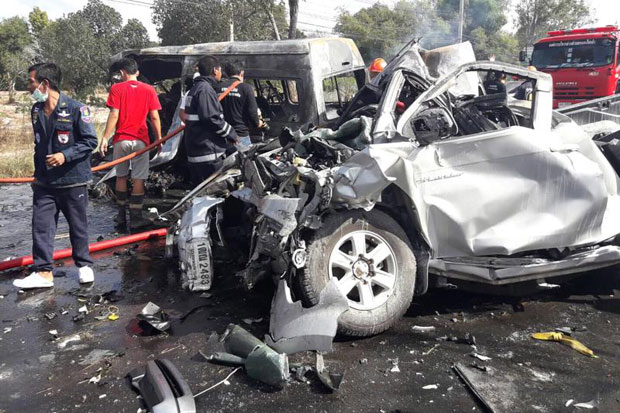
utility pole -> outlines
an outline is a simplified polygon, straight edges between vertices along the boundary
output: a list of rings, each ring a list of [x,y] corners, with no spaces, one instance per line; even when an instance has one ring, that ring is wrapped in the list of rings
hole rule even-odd
[[[230,15],[229,26],[229,40],[230,42],[234,42],[234,29],[235,31],[234,24],[234,6],[232,2],[229,2],[228,6],[229,6]]]
[[[460,0],[459,19],[458,35],[458,39],[459,43],[463,43],[463,36],[464,16],[464,4],[465,0]]]

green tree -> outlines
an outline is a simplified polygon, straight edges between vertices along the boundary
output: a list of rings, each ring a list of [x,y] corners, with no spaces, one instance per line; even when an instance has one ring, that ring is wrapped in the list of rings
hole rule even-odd
[[[13,103],[15,99],[15,85],[20,77],[25,76],[25,72],[32,59],[32,37],[29,31],[28,23],[22,17],[14,17],[5,19],[0,22],[0,81],[2,88],[9,91],[9,103]]]
[[[128,49],[137,49],[149,46],[150,42],[147,30],[139,20],[135,19],[129,19],[127,23],[122,28],[116,37],[117,39],[112,45],[112,52],[117,52]]]
[[[268,0],[197,0],[191,4],[174,0],[154,0],[152,16],[153,22],[156,26],[162,45],[178,45],[211,42],[226,41],[230,39],[231,17],[235,40],[268,40],[277,38],[274,31],[274,25],[269,15],[270,10],[276,27],[286,30],[285,6],[282,1]],[[269,1],[269,7],[265,7],[265,1]]]
[[[481,27],[471,30],[469,37],[474,49],[475,54],[478,60],[487,60],[494,56],[497,61],[518,64],[519,43],[515,35],[501,31],[489,34]]]
[[[465,0],[463,36],[464,41],[468,40],[472,43],[477,59],[488,59],[493,56],[499,61],[517,63],[518,43],[513,34],[503,31],[502,27],[507,23],[506,11],[509,5],[509,0]],[[439,0],[437,5],[438,13],[449,23],[452,42],[458,41],[457,35],[459,20],[459,10],[460,0]]]
[[[53,21],[46,27],[40,40],[40,44],[43,55],[45,61],[52,61],[59,65],[63,74],[63,88],[71,88],[79,98],[84,98],[93,91],[95,87],[106,79],[107,73],[104,63],[109,56],[109,52],[105,52],[93,34],[89,25],[83,18],[75,13],[71,13],[65,17]]]
[[[464,40],[467,40],[473,30],[482,28],[487,35],[497,33],[507,22],[506,11],[509,5],[509,0],[465,0],[464,26],[463,30]],[[451,25],[451,31],[456,41],[458,28],[460,0],[439,0],[437,4],[438,14]]]
[[[382,57],[387,58],[396,52],[402,43],[416,37],[421,37],[423,46],[430,47],[445,44],[445,35],[448,28],[444,21],[437,17],[431,3],[425,0],[411,1],[400,0],[391,8],[379,2],[370,7],[362,9],[354,14],[344,11],[339,15],[335,30],[343,36],[353,38],[357,45],[364,59],[368,61],[376,57]]]
[[[38,7],[34,7],[32,11],[29,13],[28,18],[32,32],[35,36],[39,36],[41,33],[49,23],[49,19],[47,13]]]
[[[537,40],[546,36],[547,31],[553,30],[574,28],[583,25],[590,24],[592,21],[590,13],[590,9],[584,0],[521,0],[516,6],[517,36],[522,46],[532,45]]]
[[[122,16],[114,9],[104,4],[99,0],[90,0],[83,9],[51,22],[45,27],[39,40],[43,60],[56,62],[63,72],[64,87],[72,89],[80,99],[84,99],[99,85],[107,81],[111,55],[124,49],[145,47],[149,44],[148,33],[142,24],[137,19],[131,19],[123,26]]]

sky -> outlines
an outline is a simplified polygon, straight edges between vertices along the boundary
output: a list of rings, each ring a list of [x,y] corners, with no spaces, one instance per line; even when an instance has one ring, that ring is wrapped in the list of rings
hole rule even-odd
[[[372,6],[377,0],[302,0],[300,4],[300,13],[298,19],[298,25],[300,29],[306,31],[331,32],[336,22],[336,18],[339,13],[343,9],[353,13],[364,7]],[[33,7],[38,7],[47,12],[50,18],[55,19],[63,15],[80,9],[86,4],[88,0],[2,0],[2,8],[0,8],[0,19],[18,15],[26,17]],[[156,29],[151,20],[149,4],[154,0],[103,0],[103,2],[119,11],[125,20],[132,18],[140,20],[147,29],[152,40],[158,41]],[[595,21],[598,25],[615,24],[620,23],[620,0],[586,0],[592,8]],[[381,0],[382,3],[391,5],[397,0]]]

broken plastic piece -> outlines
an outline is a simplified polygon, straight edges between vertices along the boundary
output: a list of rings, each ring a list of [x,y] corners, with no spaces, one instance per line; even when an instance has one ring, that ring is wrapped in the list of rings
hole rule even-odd
[[[532,334],[532,338],[539,340],[552,341],[556,341],[561,343],[574,349],[582,354],[589,356],[593,358],[599,358],[591,350],[577,340],[566,336],[562,333],[556,332],[548,332],[544,333],[536,333]]]
[[[154,328],[160,331],[164,331],[168,330],[170,326],[170,322],[168,316],[160,307],[150,301],[142,310],[140,314],[137,315],[138,320],[145,322],[152,326]]]
[[[265,383],[278,387],[282,387],[287,380],[289,375],[288,359],[286,355],[278,353],[247,331],[239,326],[234,324],[230,324],[224,334],[223,340],[226,351],[232,354],[245,359],[245,366],[248,376]]]
[[[129,373],[132,386],[141,394],[149,410],[153,413],[195,413],[196,409],[194,397],[187,383],[178,370],[170,361],[163,359],[148,362],[145,368],[136,369]]]
[[[305,309],[300,301],[292,302],[291,292],[285,280],[281,280],[272,303],[270,323],[270,335],[265,337],[267,344],[279,352],[289,354],[307,350],[324,351],[332,351],[332,342],[337,332],[338,318],[343,312],[347,311],[349,307],[347,298],[343,295],[333,277],[325,288],[320,292],[318,305]]]
[[[342,383],[344,377],[344,373],[329,372],[325,367],[323,356],[320,352],[316,352],[316,363],[315,368],[320,381],[331,391],[337,391]]]
[[[429,385],[426,385],[421,388],[425,390],[434,389],[438,389],[438,384],[433,384]]]

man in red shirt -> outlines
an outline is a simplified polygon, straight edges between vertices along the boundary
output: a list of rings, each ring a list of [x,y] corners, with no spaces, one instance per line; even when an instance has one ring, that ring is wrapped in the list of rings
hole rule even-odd
[[[120,72],[122,82],[116,84],[111,87],[107,102],[110,111],[100,148],[100,154],[105,154],[109,137],[115,129],[113,141],[114,148],[113,155],[114,160],[140,150],[150,143],[146,119],[149,115],[156,140],[161,140],[161,126],[158,112],[161,108],[155,89],[151,86],[137,80],[139,73],[137,64],[134,59],[124,58],[112,64],[112,72]],[[144,180],[148,177],[149,163],[149,153],[148,152],[116,166],[116,183],[115,190],[119,211],[115,221],[120,226],[126,226],[126,207],[128,202],[127,181],[130,164],[133,184],[132,192],[129,198],[130,229],[136,229],[149,225],[150,221],[142,217],[142,207],[145,191]]]

